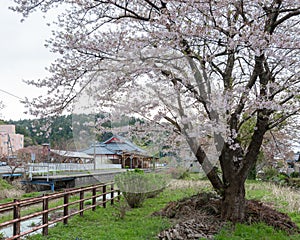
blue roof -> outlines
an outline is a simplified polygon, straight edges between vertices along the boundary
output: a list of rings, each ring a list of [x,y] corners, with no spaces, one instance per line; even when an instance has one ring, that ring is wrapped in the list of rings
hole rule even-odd
[[[93,144],[88,148],[81,151],[83,152],[90,155],[96,154],[97,155],[111,155],[120,154],[123,152],[132,152],[137,153],[144,154],[148,153],[146,151],[140,148],[131,142],[120,136],[115,135],[109,139],[102,143]]]
[[[88,148],[81,151],[83,152],[90,155],[114,155],[115,153],[107,148],[106,147],[104,144],[101,144],[97,143],[99,144],[94,144]]]

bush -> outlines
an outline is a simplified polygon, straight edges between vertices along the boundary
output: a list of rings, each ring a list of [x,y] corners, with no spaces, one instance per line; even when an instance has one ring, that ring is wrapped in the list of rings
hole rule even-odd
[[[141,169],[135,168],[134,171],[136,173],[144,174],[144,171]]]
[[[137,208],[142,207],[143,204],[146,198],[147,198],[146,193],[135,193],[127,192],[123,192],[123,195],[126,200],[126,201],[131,208]]]
[[[173,179],[185,179],[189,177],[189,173],[187,169],[182,167],[171,167],[173,168],[169,168],[167,172]]]
[[[254,165],[250,171],[247,178],[249,180],[256,180],[257,173],[256,169],[256,165]]]
[[[146,197],[149,198],[154,198],[155,197],[165,189],[163,188],[161,189],[160,189],[150,192],[147,193]]]
[[[135,171],[128,171],[125,173],[119,174],[115,176],[115,181],[120,190],[123,194],[128,204],[132,208],[136,208],[141,207],[143,203],[147,197],[154,197],[166,187],[168,180],[166,175],[149,173],[145,175],[143,172]]]
[[[278,174],[274,177],[271,179],[274,183],[281,185],[287,185],[289,182],[289,176],[287,174],[283,173],[280,173]]]
[[[298,172],[292,172],[290,175],[291,178],[299,178],[300,177],[300,173]]]
[[[289,181],[289,185],[295,188],[300,188],[300,179],[298,178],[290,178]]]
[[[268,167],[268,168],[263,169],[263,173],[264,171],[262,178],[262,180],[271,180],[278,175],[278,170],[272,167]]]

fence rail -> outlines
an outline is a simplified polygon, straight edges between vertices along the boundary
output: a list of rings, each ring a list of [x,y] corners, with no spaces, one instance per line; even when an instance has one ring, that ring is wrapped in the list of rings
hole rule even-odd
[[[45,176],[43,175],[49,176],[49,174],[51,175],[55,175],[57,171],[58,172],[63,171],[63,172],[68,171],[79,171],[90,170],[94,170],[94,164],[92,163],[85,164],[67,163],[32,163],[27,165],[26,170],[28,173],[30,180],[35,175],[40,175]]]
[[[114,183],[108,183],[104,184],[100,184],[92,186],[72,189],[57,193],[44,195],[40,197],[30,198],[20,200],[16,199],[12,202],[0,204],[0,215],[5,216],[11,215],[12,219],[0,223],[0,234],[2,229],[12,226],[12,232],[11,236],[4,236],[8,240],[17,239],[21,239],[22,236],[28,235],[41,229],[44,236],[48,235],[48,227],[58,222],[68,223],[68,219],[73,216],[78,214],[83,217],[83,212],[90,209],[95,211],[97,206],[101,206],[105,208],[108,201],[112,206],[116,198],[120,198],[120,191],[114,188]],[[41,224],[33,224],[30,229],[24,230],[21,224],[28,220],[41,216]],[[85,201],[92,201],[86,207]],[[54,217],[50,217],[52,212]]]

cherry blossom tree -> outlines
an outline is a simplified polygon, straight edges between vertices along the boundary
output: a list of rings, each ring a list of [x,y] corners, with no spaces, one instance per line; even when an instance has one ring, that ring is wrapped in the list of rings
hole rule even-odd
[[[222,218],[234,221],[242,221],[245,215],[245,181],[249,172],[256,162],[265,134],[289,118],[295,118],[299,112],[299,57],[300,50],[299,28],[300,2],[292,0],[224,0],[220,1],[204,0],[90,0],[14,0],[13,10],[22,13],[24,18],[36,10],[44,12],[61,7],[61,12],[54,26],[53,37],[47,41],[46,47],[61,56],[48,68],[50,74],[48,78],[27,82],[40,88],[44,87],[48,88],[48,95],[27,102],[34,114],[48,114],[61,113],[81,92],[86,91],[95,98],[96,106],[105,109],[116,109],[115,113],[134,113],[162,127],[170,126],[169,136],[180,136],[202,166],[213,187],[222,197]],[[240,131],[250,120],[254,125],[247,145],[242,145]],[[217,161],[221,169],[221,177],[217,171]]]

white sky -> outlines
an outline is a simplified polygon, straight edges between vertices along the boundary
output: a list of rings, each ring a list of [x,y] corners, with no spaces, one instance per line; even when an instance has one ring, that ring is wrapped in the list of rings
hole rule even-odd
[[[54,54],[44,47],[45,40],[50,37],[51,33],[50,27],[46,26],[46,22],[50,22],[42,17],[43,14],[35,13],[27,18],[24,22],[20,22],[22,16],[8,9],[8,7],[12,1],[10,0],[0,0],[0,86],[0,100],[5,105],[4,109],[0,110],[0,119],[10,120],[9,119],[17,120],[33,117],[22,113],[27,110],[23,106],[19,101],[19,99],[3,92],[2,90],[6,91],[19,97],[20,98],[38,96],[41,90],[25,84],[22,80],[25,79],[29,80],[42,78],[46,76],[48,72],[44,69],[55,59]]]

